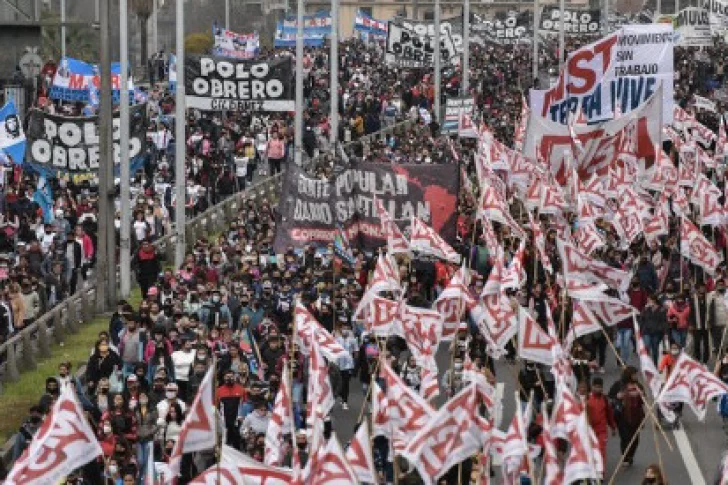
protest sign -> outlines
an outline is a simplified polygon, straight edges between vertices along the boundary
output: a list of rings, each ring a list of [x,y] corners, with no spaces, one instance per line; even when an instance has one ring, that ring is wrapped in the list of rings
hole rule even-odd
[[[454,134],[458,133],[459,122],[461,113],[465,114],[468,116],[472,117],[475,104],[473,97],[448,97],[445,106],[445,115],[441,118],[443,121],[440,130],[442,134]]]
[[[214,45],[211,54],[223,57],[242,59],[251,59],[257,56],[260,48],[260,38],[257,32],[249,34],[241,34],[215,26],[213,26]]]
[[[0,109],[0,158],[4,158],[2,155],[10,156],[13,162],[17,164],[22,164],[26,147],[26,139],[20,119],[14,102],[10,101]]]
[[[256,60],[231,60],[213,56],[187,56],[185,63],[185,83],[187,107],[215,111],[227,110],[272,111],[292,111],[294,108],[291,59],[287,57]]]
[[[434,66],[434,52],[436,40],[434,33],[434,27],[431,32],[426,24],[417,24],[411,27],[393,22],[389,22],[385,54],[387,63],[400,67],[411,68],[426,68]],[[443,66],[459,63],[459,58],[449,31],[441,30],[440,41],[440,50],[441,62]]]
[[[702,110],[709,111],[715,113],[716,111],[716,107],[715,102],[710,100],[707,98],[698,95],[694,95],[694,108],[697,110]]]
[[[571,113],[575,113],[580,106],[589,124],[611,119],[616,111],[626,114],[636,109],[661,86],[663,87],[663,122],[670,123],[672,119],[673,95],[673,33],[671,25],[654,24],[650,25],[628,25],[597,41],[574,51],[570,54],[555,86],[545,90],[530,90],[530,105],[533,112],[552,121],[562,124],[567,123]]]
[[[676,46],[689,47],[713,46],[711,23],[709,10],[695,7],[689,7],[681,10],[677,15],[660,15],[657,19],[657,23],[672,24],[674,31],[674,43]]]
[[[99,67],[76,59],[66,57],[61,60],[49,91],[49,98],[64,101],[89,103],[95,90],[100,89]],[[119,63],[112,63],[111,68],[112,77],[111,81],[113,102],[118,104],[120,95],[119,90],[121,82]],[[133,96],[134,84],[130,74],[128,85],[130,96]]]
[[[282,192],[283,196],[279,206],[281,221],[277,231],[275,246],[276,252],[284,252],[288,246],[301,247],[308,244],[327,244],[333,240],[337,228],[342,226],[352,246],[365,250],[371,250],[385,243],[374,203],[374,196],[378,199],[403,229],[407,228],[413,215],[425,221],[448,242],[454,240],[459,179],[457,164],[425,165],[408,165],[365,163],[361,162],[338,173],[330,180],[311,179],[299,166],[291,165],[287,168]]]
[[[471,37],[478,39],[483,43],[493,43],[503,45],[510,45],[527,43],[531,42],[532,34],[530,25],[529,14],[526,12],[509,12],[504,18],[486,19],[475,16],[475,20],[471,22]]]
[[[49,175],[64,173],[75,175],[98,171],[101,155],[99,149],[98,116],[84,117],[67,117],[48,114],[39,110],[31,110],[27,135],[28,143],[25,161],[41,173]],[[130,106],[129,123],[129,154],[132,174],[141,166],[146,149],[146,105]],[[113,119],[113,152],[115,171],[118,172],[120,163],[120,114],[116,112]]]
[[[570,36],[599,35],[601,31],[601,14],[599,10],[586,10],[564,9],[564,27],[565,35]],[[546,6],[542,8],[539,24],[539,33],[544,34],[559,34],[561,21],[561,12],[558,6]]]
[[[332,24],[332,20],[329,11],[321,11],[311,15],[305,15],[303,19],[303,25],[304,45],[308,47],[319,47],[324,44],[326,36],[331,34]],[[278,22],[275,35],[274,43],[274,47],[279,48],[295,47],[297,31],[297,17],[295,15],[286,17],[283,21]]]

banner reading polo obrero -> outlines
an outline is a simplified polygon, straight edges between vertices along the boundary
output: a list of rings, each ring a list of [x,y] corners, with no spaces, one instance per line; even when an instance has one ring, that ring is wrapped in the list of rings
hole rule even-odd
[[[61,59],[55,74],[49,94],[49,98],[65,101],[90,103],[89,85],[93,84],[96,88],[100,88],[99,67],[94,65],[69,57]],[[120,95],[119,91],[120,85],[120,63],[112,63],[111,67],[112,79],[112,97],[114,103],[118,103]],[[131,92],[129,96],[133,96],[134,84],[130,74],[128,88]]]
[[[418,217],[429,225],[450,244],[454,241],[459,178],[459,167],[455,164],[421,165],[407,165],[368,163],[359,162],[339,173],[329,180],[312,179],[302,170],[294,165],[289,166],[286,172],[279,209],[281,220],[278,227],[275,244],[276,251],[284,252],[288,246],[301,247],[308,244],[324,245],[333,241],[338,226],[343,229],[352,247],[368,250],[374,249],[387,243],[386,235],[381,232],[381,225],[374,201],[375,197],[402,228],[408,227],[412,216]]]
[[[598,9],[594,10],[586,10],[564,9],[564,25],[565,35],[570,36],[599,35],[601,27],[601,13]],[[560,31],[560,24],[561,12],[558,6],[546,6],[542,8],[539,24],[539,33],[558,35]]]
[[[612,119],[617,110],[624,114],[636,109],[662,85],[663,91],[663,124],[672,122],[673,102],[673,31],[671,25],[663,24],[646,25],[627,25],[609,35],[570,54],[555,85],[547,90],[530,90],[530,103],[532,112],[560,124],[567,124],[571,113],[575,113],[579,105],[582,109],[586,120],[591,124]]]
[[[435,32],[433,25],[417,22],[390,22],[388,24],[388,31],[385,54],[385,58],[388,64],[406,68],[425,68],[434,66]],[[440,45],[441,61],[443,66],[458,64],[460,59],[450,31],[445,29],[441,25]]]
[[[31,110],[27,135],[28,144],[25,163],[46,176],[55,175],[60,173],[78,175],[96,172],[99,167],[100,156],[99,149],[98,116],[84,117],[67,117],[48,114],[39,110]],[[130,106],[129,121],[129,153],[132,177],[142,165],[146,148],[146,104]],[[118,112],[113,117],[113,147],[115,170],[118,176],[120,162],[119,132],[120,120]]]
[[[227,59],[215,56],[196,56],[185,56],[185,77],[186,103],[187,107],[211,111],[232,110],[262,111],[271,112],[294,111],[294,102],[292,84],[292,69],[290,57],[286,57],[252,60]]]
[[[257,56],[260,48],[260,37],[257,32],[246,34],[241,34],[213,25],[214,45],[212,51],[213,55],[217,55],[223,57],[242,59],[251,59]]]

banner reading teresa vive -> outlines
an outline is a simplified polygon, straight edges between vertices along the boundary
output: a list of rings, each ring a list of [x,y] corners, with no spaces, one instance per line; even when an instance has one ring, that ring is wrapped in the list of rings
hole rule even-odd
[[[28,141],[26,155],[26,162],[42,173],[51,174],[61,173],[80,174],[98,171],[100,161],[98,123],[98,116],[84,117],[67,117],[48,114],[39,110],[32,110],[30,116],[27,137]],[[141,104],[130,107],[130,121],[129,156],[133,174],[140,164],[146,151],[146,104]],[[113,119],[113,146],[115,170],[117,172],[120,162],[120,116],[116,112]]]
[[[567,124],[571,113],[576,113],[578,106],[582,109],[587,120],[594,123],[612,119],[617,111],[626,114],[636,109],[662,86],[663,98],[663,123],[670,123],[672,119],[673,99],[673,59],[674,33],[671,25],[663,24],[646,25],[626,25],[617,31],[593,43],[580,48],[570,54],[559,76],[557,83],[548,90],[530,90],[531,110],[550,120],[562,124]]]
[[[292,65],[291,58],[285,57],[256,60],[246,60],[230,59],[214,56],[185,56],[185,86],[187,107],[211,111],[231,110],[236,111],[241,110],[274,112],[294,110],[294,101],[292,85]]]
[[[295,165],[288,166],[279,207],[281,217],[275,243],[276,252],[284,252],[287,247],[300,247],[309,244],[324,245],[333,241],[337,226],[343,227],[352,246],[365,250],[371,250],[386,243],[380,229],[380,222],[375,210],[374,197],[380,200],[393,218],[405,229],[409,227],[411,216],[415,215],[432,226],[447,242],[453,242],[455,236],[457,203],[459,184],[457,164],[428,165],[405,165],[370,163],[359,163],[336,175],[333,179],[325,180],[311,178]]]

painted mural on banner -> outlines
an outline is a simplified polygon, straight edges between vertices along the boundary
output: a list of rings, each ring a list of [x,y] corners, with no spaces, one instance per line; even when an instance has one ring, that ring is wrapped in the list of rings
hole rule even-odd
[[[646,25],[628,25],[597,41],[572,52],[569,56],[556,84],[548,90],[530,90],[530,105],[534,113],[557,123],[566,124],[571,116],[580,106],[588,123],[602,122],[613,118],[615,112],[628,113],[636,109],[662,86],[663,100],[663,122],[669,124],[672,120],[673,96],[673,31],[671,25],[663,24]]]
[[[241,34],[213,25],[213,32],[214,42],[212,50],[212,54],[217,56],[241,59],[250,59],[254,58],[258,55],[260,48],[260,37],[257,32],[248,34]]]
[[[374,197],[381,201],[403,231],[408,231],[411,216],[415,215],[432,226],[437,233],[450,243],[454,242],[457,216],[456,212],[459,187],[459,167],[455,164],[421,165],[407,165],[368,163],[361,162],[345,169],[328,180],[310,178],[299,167],[292,165],[287,168],[279,209],[281,216],[275,243],[276,252],[284,252],[289,246],[300,247],[310,244],[325,245],[333,241],[337,226],[343,228],[352,246],[365,250],[372,250],[386,243],[374,205]]]
[[[98,170],[100,157],[98,116],[84,117],[67,117],[48,114],[39,110],[31,110],[27,135],[27,146],[25,162],[41,173],[47,175],[67,174],[76,175],[95,172]],[[129,152],[132,176],[141,166],[146,152],[146,104],[130,106],[129,135]],[[113,119],[113,154],[116,174],[118,174],[120,162],[120,114],[116,112]]]
[[[592,125],[575,124],[573,128],[548,120],[531,109],[524,139],[523,154],[529,158],[544,160],[549,167],[551,172],[562,185],[566,184],[568,165],[575,167],[580,178],[587,181],[594,173],[602,177],[606,176],[616,160],[628,159],[621,164],[632,164],[629,160],[634,160],[642,174],[654,165],[657,154],[654,148],[660,144],[662,124],[661,113],[664,100],[663,88],[659,86],[649,99],[631,112],[614,120]],[[572,129],[577,141],[572,136]]]
[[[565,35],[570,36],[599,35],[601,32],[601,13],[598,9],[592,10],[564,9],[564,27]],[[560,31],[561,17],[561,13],[558,6],[543,6],[539,22],[539,33],[558,35]]]
[[[689,7],[681,10],[678,14],[672,15],[660,15],[656,20],[657,23],[671,24],[674,31],[674,42],[676,46],[687,47],[705,47],[713,45],[712,36],[712,28],[709,10],[696,7]]]
[[[287,57],[253,60],[227,59],[215,56],[185,56],[185,87],[187,107],[211,111],[231,110],[264,111],[269,112],[294,111],[293,79],[291,58]]]
[[[386,63],[405,68],[426,68],[434,66],[434,58],[436,38],[433,27],[431,34],[424,23],[420,29],[389,21],[385,53]],[[440,58],[443,66],[458,64],[460,59],[449,30],[441,30],[440,43]]]
[[[56,71],[49,93],[49,98],[61,101],[90,103],[95,91],[100,89],[99,67],[73,58],[62,58]],[[112,81],[112,96],[114,103],[118,104],[120,96],[119,92],[121,81],[119,63],[111,63]],[[131,100],[133,99],[134,83],[130,74],[128,85]]]
[[[445,114],[441,119],[443,120],[439,131],[444,134],[457,134],[459,130],[460,115],[463,113],[472,118],[475,106],[475,99],[471,96],[469,97],[447,97],[444,108]]]

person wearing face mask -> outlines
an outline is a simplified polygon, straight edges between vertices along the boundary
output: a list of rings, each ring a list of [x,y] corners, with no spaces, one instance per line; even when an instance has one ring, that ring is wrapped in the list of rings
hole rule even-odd
[[[726,284],[724,279],[718,279],[716,282],[716,289],[708,295],[708,326],[712,341],[713,353],[720,353],[720,345],[723,344],[723,338],[728,320],[728,304],[726,301]]]
[[[179,385],[180,397],[184,399],[187,397],[187,390],[189,382],[189,374],[196,356],[196,353],[193,348],[193,343],[192,339],[185,335],[182,349],[172,353],[171,359],[173,363],[174,372],[177,384]]]
[[[666,334],[668,328],[665,308],[660,305],[655,295],[648,296],[648,302],[641,314],[639,320],[640,328],[645,345],[655,365],[658,363],[659,351],[659,346]]]
[[[216,289],[212,291],[209,301],[200,308],[199,313],[200,322],[202,322],[206,325],[208,329],[219,327],[220,323],[224,321],[228,322],[232,322],[232,316],[228,307],[222,300],[222,295],[219,289]]]
[[[86,380],[89,391],[93,391],[101,378],[109,378],[115,369],[123,367],[121,359],[117,353],[110,349],[108,340],[100,340],[96,346],[96,350],[89,359],[86,369]]]
[[[678,342],[673,342],[670,346],[670,352],[663,355],[658,367],[659,372],[663,375],[665,382],[669,379],[670,375],[674,369],[681,354],[681,348]],[[682,403],[677,403],[673,404],[668,404],[668,408],[673,410],[676,418],[672,426],[676,429],[679,428],[679,420],[681,416],[683,406]]]
[[[131,314],[126,317],[126,328],[120,333],[119,354],[123,363],[123,374],[125,378],[133,372],[134,365],[138,362],[143,361],[144,355],[144,351],[146,344],[146,332],[140,329],[138,323],[138,316]]]
[[[158,424],[157,426],[158,417],[156,409],[150,402],[149,397],[146,393],[140,393],[138,399],[138,404],[134,412],[134,416],[137,423],[137,438],[138,442],[137,451],[137,462],[139,465],[143,481],[143,475],[146,470],[147,459],[153,459],[149,454],[149,442],[153,440],[158,430]]]
[[[43,410],[41,406],[31,406],[29,410],[29,415],[22,423],[18,432],[13,448],[13,461],[18,460],[41,426],[43,418]]]
[[[155,249],[150,240],[143,240],[139,249],[132,260],[132,267],[135,271],[138,283],[141,289],[142,298],[146,299],[148,295],[148,290],[156,281],[161,270],[161,264]]]
[[[697,291],[693,293],[690,299],[690,313],[689,330],[692,334],[693,338],[693,354],[696,360],[706,365],[710,357],[709,335],[707,323],[708,317],[708,304],[705,284],[700,281],[697,285]]]
[[[165,424],[168,411],[173,404],[178,404],[183,414],[186,410],[186,403],[178,397],[179,388],[177,384],[173,383],[169,383],[165,387],[164,399],[157,403],[156,407],[157,411],[158,419],[157,423],[162,426]]]
[[[333,335],[336,341],[346,350],[346,354],[339,357],[337,365],[340,371],[340,380],[341,378],[340,392],[341,406],[343,410],[348,410],[349,384],[351,378],[354,372],[358,349],[357,341],[349,325],[341,325],[336,328]]]
[[[669,305],[667,313],[668,322],[671,328],[671,338],[673,342],[676,342],[681,349],[685,347],[690,318],[690,306],[686,300],[686,295],[678,295],[674,301]]]
[[[266,402],[262,400],[257,400],[254,405],[254,411],[246,416],[240,428],[240,432],[241,436],[245,437],[251,434],[266,433],[269,420],[269,414]]]
[[[633,462],[635,453],[639,444],[639,436],[635,437],[645,416],[643,397],[644,390],[637,380],[638,371],[635,367],[629,366],[623,370],[621,378],[610,389],[608,395],[612,404],[619,434],[621,452],[625,457],[624,462],[626,466],[631,466]]]
[[[203,351],[199,350],[190,372],[188,392],[187,403],[190,404],[196,395],[205,377],[207,369],[207,353]]]
[[[226,444],[235,448],[239,449],[241,442],[238,417],[238,412],[241,402],[246,401],[246,391],[236,380],[235,373],[231,370],[226,370],[223,375],[223,384],[218,387],[216,397],[216,404],[223,416],[227,430],[226,439]]]

